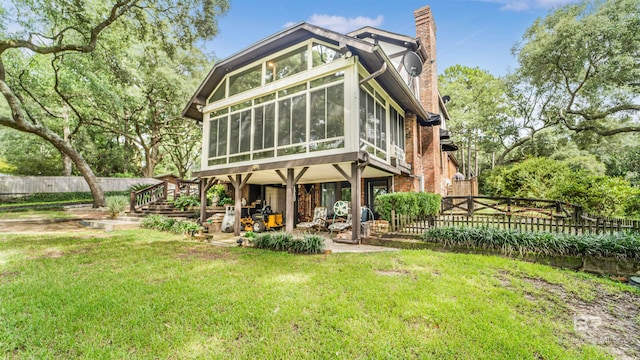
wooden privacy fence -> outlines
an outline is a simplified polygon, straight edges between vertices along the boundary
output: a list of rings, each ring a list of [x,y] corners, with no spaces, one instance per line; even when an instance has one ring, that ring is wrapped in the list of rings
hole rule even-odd
[[[86,192],[90,191],[88,185],[83,177],[75,176],[2,176],[0,179],[0,197],[10,197],[40,193]],[[159,180],[151,178],[113,178],[99,177],[98,179],[104,192],[117,191],[125,191],[133,185],[142,184],[158,184]]]
[[[516,198],[464,197],[443,197],[441,213],[437,216],[423,217],[411,217],[397,214],[392,209],[390,225],[390,230],[394,232],[412,234],[420,234],[432,227],[496,227],[506,229],[516,229],[526,231],[539,231],[576,234],[589,233],[602,233],[628,230],[640,232],[640,221],[636,220],[599,217],[583,213],[580,207],[567,203],[551,200]]]

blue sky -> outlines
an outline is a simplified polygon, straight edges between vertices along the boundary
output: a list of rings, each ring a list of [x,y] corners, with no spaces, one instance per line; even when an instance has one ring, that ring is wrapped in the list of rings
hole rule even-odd
[[[484,69],[495,75],[503,75],[518,65],[510,50],[536,18],[543,17],[554,7],[573,1],[570,0],[343,0],[230,0],[231,10],[219,20],[219,32],[215,39],[206,44],[206,49],[219,58],[225,58],[293,24],[304,21],[342,32],[347,32],[367,25],[410,36],[415,36],[413,10],[426,5],[431,6],[437,27],[437,64],[439,72],[452,65],[459,64]]]

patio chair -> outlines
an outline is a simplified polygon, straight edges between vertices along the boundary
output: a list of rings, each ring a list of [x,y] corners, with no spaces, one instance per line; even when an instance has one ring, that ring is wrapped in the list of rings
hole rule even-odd
[[[314,210],[314,215],[312,221],[308,222],[303,222],[296,224],[296,228],[300,230],[312,230],[312,229],[317,231],[326,229],[327,207],[316,207]]]

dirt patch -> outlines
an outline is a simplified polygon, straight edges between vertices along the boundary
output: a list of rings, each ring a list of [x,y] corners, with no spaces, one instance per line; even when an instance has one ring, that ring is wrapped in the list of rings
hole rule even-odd
[[[193,259],[216,260],[224,260],[233,259],[236,257],[230,252],[224,249],[216,248],[192,247],[183,249],[183,252],[176,254],[177,258],[182,259]]]
[[[88,231],[88,228],[80,224],[80,221],[67,221],[54,223],[38,224],[27,222],[0,222],[0,233],[7,234],[19,234],[34,235],[46,233],[65,232],[65,233],[72,232]]]
[[[386,276],[390,276],[394,277],[401,276],[407,276],[410,274],[409,271],[403,270],[375,270],[374,272],[379,275]]]
[[[603,347],[618,359],[627,360],[640,358],[640,302],[640,294],[628,292],[608,293],[601,286],[596,287],[596,297],[591,301],[586,301],[577,297],[564,289],[561,285],[552,284],[540,279],[525,278],[526,281],[535,287],[550,294],[549,299],[557,298],[561,301],[558,305],[566,309],[568,315],[572,317],[574,326],[574,331],[580,341]],[[528,299],[534,300],[535,295],[525,294]]]

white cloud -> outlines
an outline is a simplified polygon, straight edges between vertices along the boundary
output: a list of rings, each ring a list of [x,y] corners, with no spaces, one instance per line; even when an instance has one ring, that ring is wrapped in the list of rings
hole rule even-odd
[[[340,16],[320,14],[312,14],[306,22],[341,33],[345,33],[367,26],[377,27],[381,25],[384,19],[382,15],[379,15],[375,18],[370,18],[362,16],[348,18]],[[293,25],[296,23],[289,22],[284,25],[285,28]]]
[[[514,11],[523,11],[531,9],[548,9],[567,4],[572,2],[576,2],[576,0],[481,0],[479,1],[494,3],[502,5],[501,10]]]

